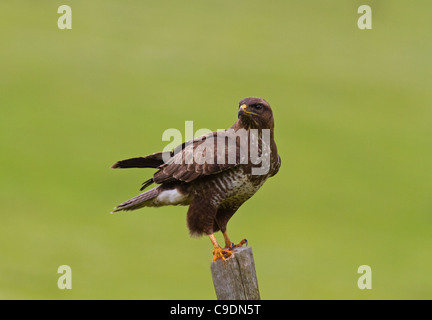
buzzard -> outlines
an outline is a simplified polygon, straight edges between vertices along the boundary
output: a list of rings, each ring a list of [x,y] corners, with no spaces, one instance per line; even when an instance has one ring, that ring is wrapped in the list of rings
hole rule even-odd
[[[272,110],[268,102],[261,98],[249,97],[239,101],[238,119],[230,129],[213,132],[186,142],[171,151],[158,152],[147,156],[118,161],[110,168],[153,168],[157,169],[152,178],[143,183],[142,190],[154,183],[158,185],[115,207],[113,212],[133,210],[145,207],[158,207],[168,205],[188,205],[187,224],[191,235],[197,236],[208,235],[214,247],[213,261],[219,259],[224,260],[232,255],[232,249],[247,243],[246,239],[241,240],[239,244],[232,243],[227,233],[227,223],[243,203],[256,193],[268,178],[273,176],[278,172],[281,162],[274,139],[274,122]],[[213,233],[218,231],[222,231],[226,246],[221,249]]]

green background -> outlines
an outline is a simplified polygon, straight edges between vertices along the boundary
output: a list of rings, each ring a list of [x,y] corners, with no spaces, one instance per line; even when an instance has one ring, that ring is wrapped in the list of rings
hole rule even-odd
[[[246,236],[254,252],[262,299],[430,299],[432,295],[432,80],[431,1],[408,1],[286,1],[239,0],[151,1],[16,1],[0,1],[0,180],[0,299],[215,299],[210,270],[212,245],[207,238],[189,238],[185,219],[187,207],[147,208],[130,213],[108,214],[114,206],[138,194],[141,182],[152,176],[153,169],[109,170],[114,161],[161,151],[167,143],[161,140],[163,130],[175,127],[183,132],[185,120],[194,120],[194,129],[208,128],[213,130],[230,127],[237,117],[238,101],[246,96],[260,96],[271,102],[275,117],[275,136],[283,166],[250,201],[244,204],[229,223],[229,233],[234,242]],[[365,4],[372,6],[373,30],[360,30],[357,26],[358,6]],[[58,7],[64,3],[72,6],[72,30],[57,29]],[[72,268],[72,290],[59,290],[57,268],[64,263]],[[366,264],[372,267],[372,290],[359,290],[357,268]]]

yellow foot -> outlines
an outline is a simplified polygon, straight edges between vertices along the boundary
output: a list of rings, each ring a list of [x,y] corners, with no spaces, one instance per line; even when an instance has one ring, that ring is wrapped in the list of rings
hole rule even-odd
[[[229,258],[232,254],[232,252],[228,250],[224,249],[223,249],[220,247],[213,249],[213,256],[214,254],[213,261],[219,260],[225,261],[225,259]]]
[[[246,239],[242,239],[239,244],[235,245],[234,243],[231,243],[229,247],[227,246],[224,248],[227,249],[232,250],[237,247],[242,247],[245,243],[247,247],[247,245],[248,243]]]

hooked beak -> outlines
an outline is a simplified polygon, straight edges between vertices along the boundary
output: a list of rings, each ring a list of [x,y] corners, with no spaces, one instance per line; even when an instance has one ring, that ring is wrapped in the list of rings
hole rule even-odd
[[[238,114],[239,118],[242,114],[245,114],[258,115],[255,113],[247,111],[247,106],[248,105],[244,104],[242,105],[241,105],[239,109]]]

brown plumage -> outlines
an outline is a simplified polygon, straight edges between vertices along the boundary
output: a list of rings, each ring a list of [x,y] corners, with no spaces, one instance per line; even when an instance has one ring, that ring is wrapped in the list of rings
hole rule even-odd
[[[232,254],[230,250],[235,247],[226,233],[227,223],[240,206],[254,194],[268,178],[274,175],[278,172],[281,162],[274,139],[274,125],[273,114],[268,102],[260,98],[250,97],[239,101],[238,119],[230,129],[221,132],[217,131],[184,143],[172,151],[155,153],[149,156],[129,159],[120,161],[114,164],[111,168],[154,168],[158,169],[152,178],[143,183],[141,190],[154,183],[159,185],[117,206],[113,212],[125,210],[133,210],[144,207],[157,207],[167,205],[190,205],[187,214],[187,224],[191,235],[208,235],[214,246],[214,259],[224,259]],[[224,234],[225,244],[225,249],[221,249],[212,233],[220,231]],[[245,238],[239,245],[246,243]]]

